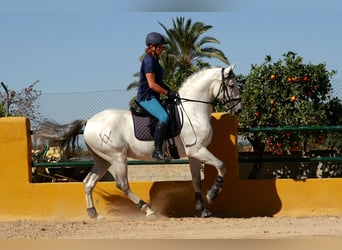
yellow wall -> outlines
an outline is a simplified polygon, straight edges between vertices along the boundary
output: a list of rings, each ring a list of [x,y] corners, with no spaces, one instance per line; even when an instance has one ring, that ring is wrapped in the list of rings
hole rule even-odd
[[[84,193],[82,183],[30,183],[31,177],[31,152],[30,125],[28,119],[21,117],[10,117],[8,118],[0,118],[0,165],[1,169],[0,174],[0,218],[8,220],[15,219],[25,219],[54,218],[58,219],[77,218],[87,218]],[[97,186],[94,192],[94,199],[98,211],[104,214],[115,210],[115,201],[119,199],[121,205],[123,202],[130,205],[129,201],[122,198],[122,194],[116,189],[113,182],[101,182]],[[149,202],[149,193],[152,183],[132,183],[131,185],[134,190],[145,199]]]
[[[255,216],[298,216],[321,215],[342,215],[342,179],[311,179],[304,181],[284,180],[238,180],[237,131],[236,118],[225,114],[218,113],[213,115],[214,136],[210,148],[214,154],[224,161],[228,169],[222,192],[213,204],[209,205],[209,209],[222,216],[244,217]],[[10,117],[8,118],[0,118],[0,211],[0,219],[4,220],[25,219],[70,219],[87,218],[84,193],[82,183],[30,183],[31,175],[31,145],[29,120],[22,117]],[[187,181],[174,181],[172,182],[137,182],[131,183],[132,190],[151,205],[158,212],[174,216],[193,216],[195,212],[194,207],[194,197],[191,182]],[[134,204],[125,197],[115,187],[115,182],[100,182],[95,189],[94,196],[95,205],[99,213],[103,215],[115,215],[115,213],[138,212]],[[215,177],[216,171],[210,166],[206,166],[203,184],[203,191],[207,190]]]
[[[212,210],[227,216],[229,215],[242,217],[255,216],[298,216],[321,215],[342,215],[342,179],[318,179],[296,180],[289,179],[247,180],[239,179],[238,166],[237,131],[237,124],[236,117],[222,114],[214,114],[212,118],[212,123],[214,127],[214,131],[213,140],[209,148],[222,160],[224,161],[228,169],[222,192],[215,202]],[[215,177],[216,173],[209,165],[206,169],[204,184],[204,189],[208,189]]]

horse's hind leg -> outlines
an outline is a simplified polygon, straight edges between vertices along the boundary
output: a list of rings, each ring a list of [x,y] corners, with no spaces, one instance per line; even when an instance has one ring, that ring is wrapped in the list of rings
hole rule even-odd
[[[97,156],[93,156],[94,161],[94,165],[88,174],[83,181],[84,188],[85,190],[86,204],[88,216],[91,218],[97,218],[98,215],[96,209],[95,210],[92,194],[93,190],[96,185],[96,184],[104,175],[108,169],[110,165],[106,161],[102,159]]]
[[[136,194],[131,191],[128,180],[127,173],[127,160],[126,156],[121,156],[119,160],[112,163],[115,168],[115,175],[116,187],[121,190],[124,194],[126,194],[129,199],[142,211],[145,212],[147,218],[154,218],[155,214],[153,210],[146,204],[146,202],[139,198]]]

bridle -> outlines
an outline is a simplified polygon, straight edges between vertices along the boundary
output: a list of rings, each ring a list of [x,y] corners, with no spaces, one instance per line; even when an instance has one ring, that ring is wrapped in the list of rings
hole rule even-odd
[[[232,109],[233,108],[241,102],[241,98],[230,98],[228,92],[228,88],[232,88],[235,86],[233,85],[228,85],[228,87],[225,83],[226,80],[229,80],[235,78],[235,74],[231,70],[229,73],[227,78],[224,77],[224,72],[225,68],[222,68],[221,73],[222,78],[219,90],[215,97],[213,101],[209,102],[210,101],[205,101],[192,99],[184,98],[178,98],[182,101],[196,102],[198,103],[209,104],[213,106],[222,105],[226,106],[228,104],[232,102],[235,102],[235,104],[231,106],[228,107],[228,109]],[[222,100],[219,100],[218,97],[222,92],[223,96]]]

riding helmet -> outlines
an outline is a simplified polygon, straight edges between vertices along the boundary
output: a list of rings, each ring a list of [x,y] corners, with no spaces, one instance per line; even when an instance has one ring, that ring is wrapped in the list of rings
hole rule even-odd
[[[151,44],[155,46],[159,44],[165,44],[167,43],[164,37],[160,34],[156,32],[152,32],[148,34],[146,38],[146,44],[147,46]]]

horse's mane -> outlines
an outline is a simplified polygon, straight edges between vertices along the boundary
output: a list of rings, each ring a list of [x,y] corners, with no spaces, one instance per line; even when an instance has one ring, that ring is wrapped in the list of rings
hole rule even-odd
[[[196,78],[200,78],[201,75],[205,73],[209,70],[212,70],[220,68],[221,67],[215,66],[210,66],[200,69],[199,71],[195,72],[191,75],[181,84],[180,88],[184,89],[188,88],[192,88],[192,84],[189,83],[192,83]]]

